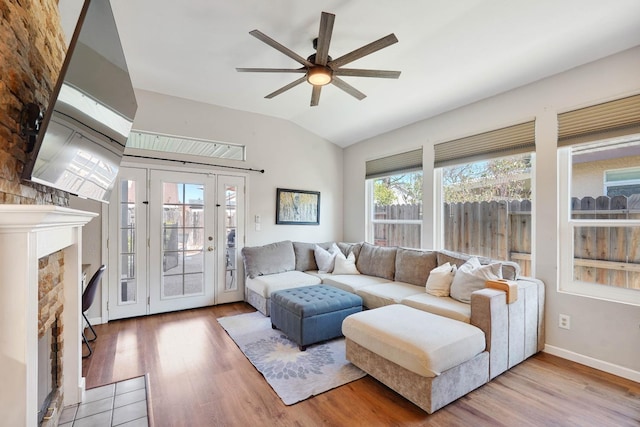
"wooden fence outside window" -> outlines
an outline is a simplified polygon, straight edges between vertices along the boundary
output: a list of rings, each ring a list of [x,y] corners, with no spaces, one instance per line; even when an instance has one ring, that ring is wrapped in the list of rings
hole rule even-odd
[[[521,267],[521,275],[531,276],[532,227],[531,204],[529,200],[516,201],[466,202],[444,204],[444,248],[451,250],[498,259],[516,261]],[[599,225],[575,227],[574,248],[574,280],[640,290],[640,227]],[[420,205],[397,205],[392,206],[376,206],[375,219],[384,223],[374,223],[375,243],[386,246],[398,245],[408,247],[419,247],[419,226],[412,224],[398,224],[383,222],[393,220],[420,220]],[[629,196],[572,198],[572,219],[621,219],[640,220],[640,194]]]

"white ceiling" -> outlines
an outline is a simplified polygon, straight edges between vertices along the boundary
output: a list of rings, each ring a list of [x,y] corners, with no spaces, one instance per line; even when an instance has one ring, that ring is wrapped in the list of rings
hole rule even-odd
[[[640,0],[406,0],[394,2],[387,0],[317,0],[313,2],[293,0],[111,0],[121,39],[134,87],[207,103],[286,119],[342,147],[598,59],[640,44]],[[249,30],[258,29],[305,58],[314,52],[311,40],[317,36],[321,11],[334,13],[336,17],[329,53],[333,59],[394,32],[398,43],[352,63],[348,67],[396,70],[403,72],[398,80],[349,77],[342,78],[368,96],[361,102],[332,85],[323,88],[319,106],[310,108],[311,87],[304,83],[270,100],[264,96],[300,77],[296,74],[237,73],[235,67],[299,68],[299,64],[250,35]]]

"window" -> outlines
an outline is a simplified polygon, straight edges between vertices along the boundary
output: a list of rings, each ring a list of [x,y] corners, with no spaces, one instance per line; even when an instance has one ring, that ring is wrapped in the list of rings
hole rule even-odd
[[[435,145],[435,168],[436,192],[441,210],[436,216],[439,235],[435,237],[437,247],[496,259],[516,261],[521,267],[521,274],[532,275],[531,263],[532,241],[532,217],[531,213],[532,173],[535,122],[531,121]]]
[[[563,113],[558,116],[558,144],[560,192],[560,256],[560,291],[629,304],[640,305],[640,194],[636,193],[639,188],[640,154],[640,94],[617,100]]]
[[[207,158],[217,158],[243,161],[246,159],[245,146],[241,145],[223,142],[189,138],[147,133],[138,131],[132,131],[127,141],[127,148],[161,152],[168,153],[176,153],[184,155],[189,155]]]
[[[382,246],[400,246],[414,248],[421,248],[422,220],[422,149],[366,162],[366,169],[368,202],[367,229],[366,241]]]
[[[440,170],[442,218],[441,223],[442,236],[440,246],[445,249],[504,260],[512,260],[520,264],[522,274],[527,275],[531,274],[531,237],[532,227],[531,204],[531,176],[533,153],[522,154],[444,167]]]
[[[604,183],[605,193],[606,195],[611,197],[619,195],[630,196],[634,194],[640,194],[640,167],[635,168],[630,168],[610,170],[605,171]]]
[[[560,266],[570,266],[561,270],[561,290],[573,293],[640,305],[640,178],[640,135],[636,138],[617,139],[562,148],[559,153],[561,164],[561,194],[565,201],[561,215],[562,245]],[[629,167],[612,169],[613,165]]]

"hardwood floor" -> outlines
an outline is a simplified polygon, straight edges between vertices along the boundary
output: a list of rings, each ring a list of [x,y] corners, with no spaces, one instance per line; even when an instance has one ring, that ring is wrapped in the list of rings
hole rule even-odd
[[[640,426],[640,384],[543,353],[534,356],[480,388],[431,415],[423,411],[369,376],[294,405],[285,406],[218,323],[216,318],[255,311],[246,303],[234,303],[214,307],[110,322],[96,327],[99,338],[94,344],[94,356],[83,361],[83,375],[89,388],[149,373],[151,418],[152,426],[465,426]]]

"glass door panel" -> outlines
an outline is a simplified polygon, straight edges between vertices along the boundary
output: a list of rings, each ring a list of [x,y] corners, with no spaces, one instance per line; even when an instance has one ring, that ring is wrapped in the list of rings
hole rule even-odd
[[[237,281],[237,257],[236,246],[237,224],[237,186],[234,185],[224,184],[225,205],[225,211],[224,215],[226,239],[225,258],[225,269],[226,273],[225,284],[225,290],[236,290],[238,286]]]
[[[173,297],[189,295],[202,295],[204,288],[204,201],[203,186],[183,183],[165,182],[163,186],[163,220],[162,229],[164,238],[163,245],[163,286],[162,293],[163,297]]]
[[[109,300],[108,311],[110,320],[147,314],[147,272],[146,268],[147,260],[146,233],[147,215],[145,202],[147,198],[146,186],[147,182],[147,175],[145,169],[127,168],[121,168],[118,177],[118,185],[112,193],[109,212],[109,223],[114,225],[110,230],[109,241],[117,243],[109,245],[109,264],[118,268],[109,269]]]
[[[240,257],[240,251],[244,242],[244,177],[218,175],[218,199],[219,211],[222,217],[218,219],[219,234],[221,238],[219,246],[224,248],[224,258],[220,264],[217,291],[217,303],[223,303],[244,300],[242,261]]]
[[[151,171],[151,181],[150,226],[151,260],[150,305],[153,313],[214,304],[214,246],[206,244],[213,240],[215,177],[199,174],[162,171]],[[156,265],[152,260],[158,260]],[[156,230],[158,237],[154,237]]]
[[[138,299],[137,294],[136,279],[136,265],[135,261],[136,249],[136,243],[135,239],[136,233],[136,208],[135,204],[136,190],[136,182],[132,180],[122,179],[120,182],[121,186],[120,209],[121,214],[120,231],[120,252],[121,260],[120,277],[119,304],[130,303],[135,303]]]

